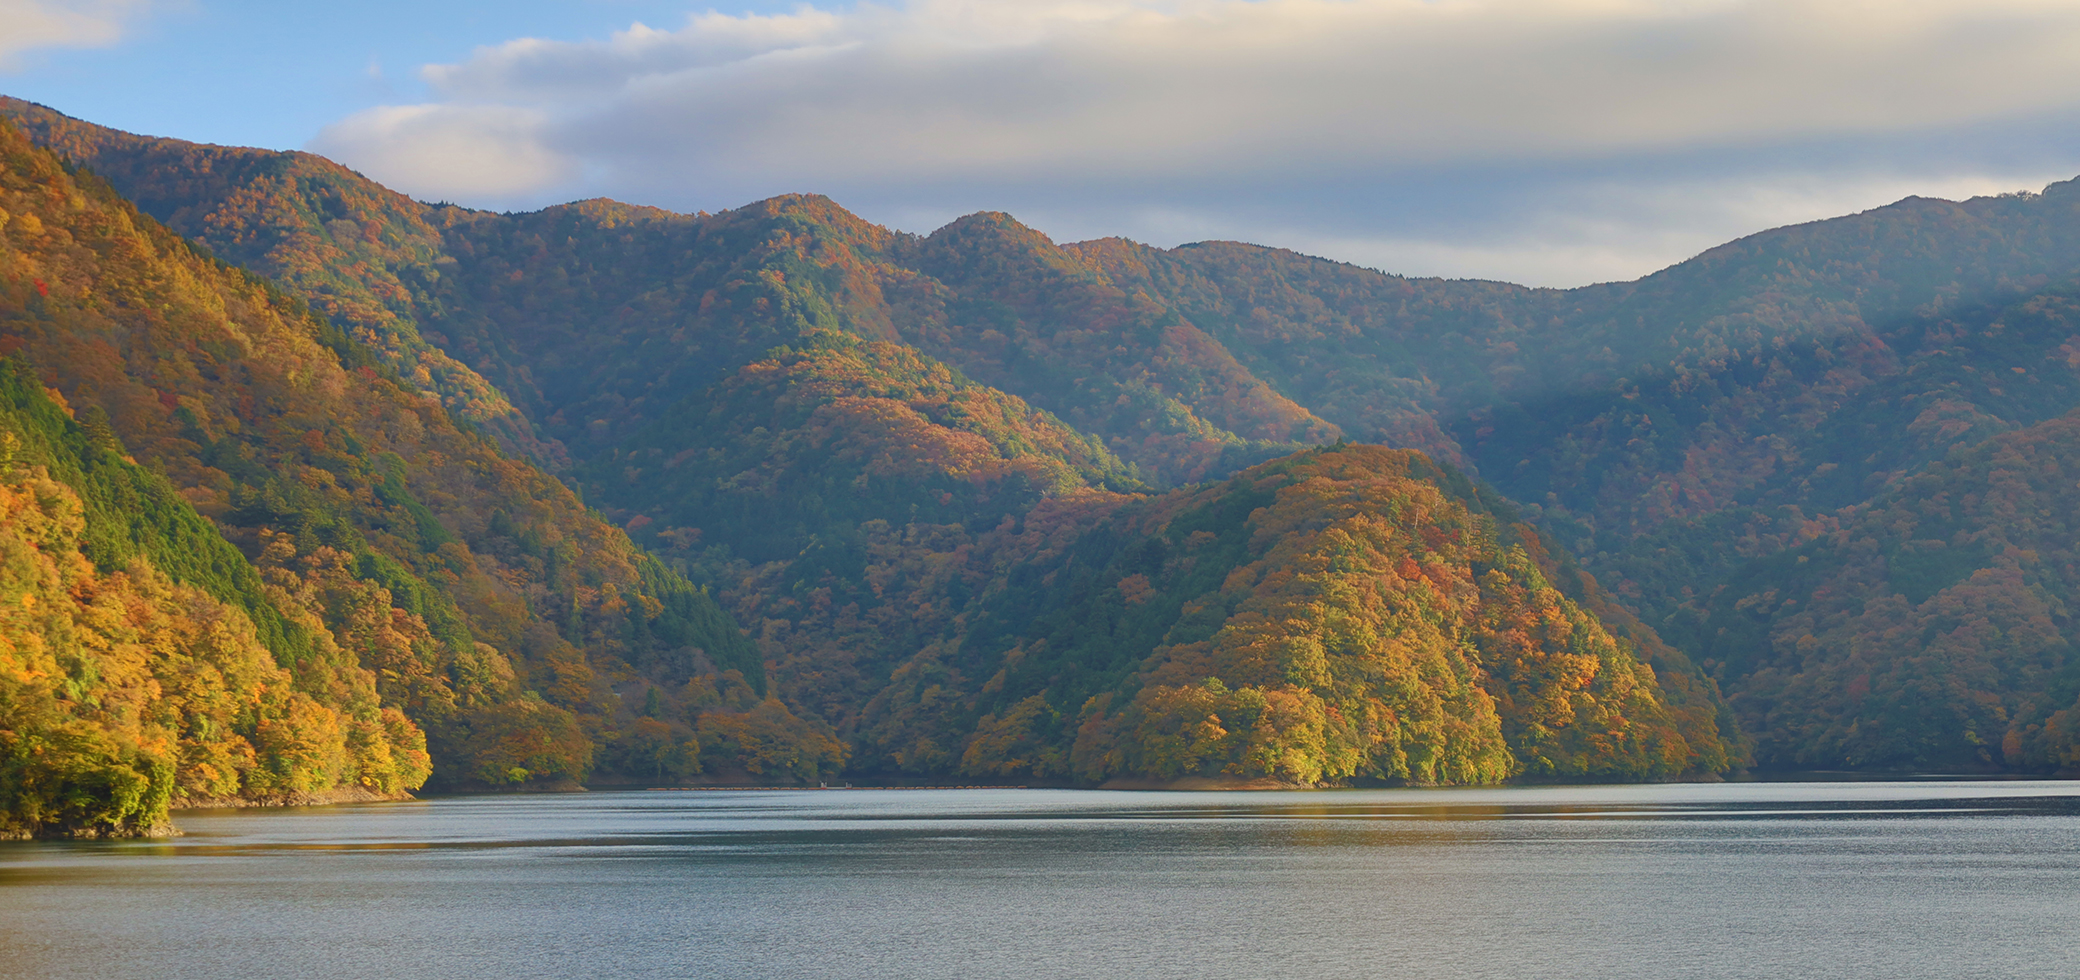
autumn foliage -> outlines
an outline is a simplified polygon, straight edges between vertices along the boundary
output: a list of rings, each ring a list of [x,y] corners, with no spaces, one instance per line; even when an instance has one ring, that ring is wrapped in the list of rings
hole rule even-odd
[[[1265,464],[1215,486],[1121,506],[1045,571],[1039,597],[1006,597],[1039,606],[1033,631],[994,641],[1014,644],[1002,670],[975,692],[983,717],[960,762],[970,772],[1035,775],[1269,778],[1302,784],[1365,778],[1422,783],[1492,782],[1516,776],[1646,778],[1723,770],[1733,761],[1726,737],[1709,722],[1685,728],[1667,708],[1670,697],[1632,648],[1552,584],[1524,546],[1536,532],[1507,524],[1421,454],[1347,445]]]
[[[167,547],[188,532],[208,526],[158,478],[97,444],[93,434],[64,415],[19,363],[0,364],[0,834],[128,835],[163,830],[168,806],[218,801],[393,797],[422,784],[431,772],[425,737],[417,725],[378,695],[376,679],[318,623],[305,621],[249,575],[211,575],[192,559]],[[301,642],[301,658],[281,663],[244,607],[211,593],[226,593],[289,624]],[[238,553],[218,539],[219,557],[235,561]],[[166,567],[188,574],[186,584],[168,576]]]
[[[512,458],[399,376],[383,356],[264,280],[218,262],[139,214],[101,182],[75,173],[1,126],[0,347],[20,359],[75,413],[90,443],[153,470],[167,487],[157,506],[186,545],[146,556],[160,571],[240,608],[281,666],[293,670],[337,647],[342,668],[371,671],[384,702],[425,728],[439,778],[453,784],[570,779],[612,773],[627,761],[617,749],[638,716],[625,702],[655,689],[690,726],[694,712],[674,693],[701,671],[737,670],[756,688],[765,683],[759,655],[710,598],[633,546],[620,530],[587,513],[567,489],[534,466]],[[119,511],[95,517],[91,498],[85,538],[150,536]],[[535,728],[524,766],[503,746],[517,728]]]
[[[528,787],[577,780],[811,780],[840,770],[864,776],[1099,783],[1204,778],[1302,783],[1699,778],[1739,767],[2072,769],[2080,690],[2067,637],[2066,415],[2080,399],[2080,194],[2073,185],[1959,203],[1922,200],[1748,237],[1638,281],[1559,290],[1393,276],[1278,249],[1220,241],[1162,250],[1115,239],[1061,245],[1003,213],[972,214],[924,237],[872,225],[818,195],[786,195],[717,214],[681,214],[599,200],[510,215],[413,202],[317,157],[133,137],[10,100],[0,112],[94,176],[73,172],[10,133],[0,232],[0,336],[100,444],[157,472],[194,519],[159,537],[222,542],[210,566],[161,562],[141,530],[123,551],[86,490],[80,549],[98,575],[133,575],[116,551],[239,612],[282,665],[332,661],[425,733],[437,782]]]

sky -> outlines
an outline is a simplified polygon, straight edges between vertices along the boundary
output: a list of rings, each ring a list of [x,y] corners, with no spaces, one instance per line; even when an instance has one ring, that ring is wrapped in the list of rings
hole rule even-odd
[[[264,3],[241,0],[0,0],[0,91],[116,128],[188,140],[320,152],[417,198],[514,211],[598,195],[685,211],[726,209],[789,191],[825,193],[867,219],[922,233],[973,210],[1004,210],[1062,242],[1118,235],[1161,246],[1219,238],[1281,246],[1392,272],[1566,286],[1639,277],[1743,234],[1880,206],[1910,195],[1951,198],[2034,189],[2080,172],[2080,0],[883,0],[879,3],[625,0]]]

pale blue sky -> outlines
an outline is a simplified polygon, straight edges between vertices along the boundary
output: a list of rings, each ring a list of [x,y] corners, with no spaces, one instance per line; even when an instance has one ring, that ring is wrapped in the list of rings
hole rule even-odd
[[[325,125],[374,104],[419,101],[427,92],[417,73],[421,64],[464,61],[474,49],[526,36],[570,40],[607,36],[638,21],[657,28],[677,28],[695,10],[715,9],[729,13],[786,11],[799,5],[793,0],[747,0],[718,4],[692,4],[667,0],[347,0],[332,3],[291,0],[172,0],[125,18],[122,41],[103,48],[44,48],[24,54],[19,71],[0,70],[0,92],[52,106],[77,117],[122,129],[205,142],[298,150]]]
[[[2064,0],[926,0],[694,3],[660,0],[266,3],[251,0],[0,0],[0,90],[108,126],[179,139],[319,151],[415,197],[517,210],[598,195],[683,210],[721,210],[781,192],[824,192],[869,219],[921,233],[970,210],[1006,210],[1062,241],[1118,234],[1161,246],[1223,237],[1283,246],[1392,271],[1561,285],[1637,277],[1747,232],[1879,206],[1910,194],[1949,197],[2030,189],[2080,173],[2080,1]]]

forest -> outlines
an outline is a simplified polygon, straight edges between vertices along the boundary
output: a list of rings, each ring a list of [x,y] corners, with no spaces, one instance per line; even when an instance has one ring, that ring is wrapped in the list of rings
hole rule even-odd
[[[2079,766],[2080,667],[2067,640],[2073,482],[2059,468],[2080,390],[2080,184],[1962,202],[1920,200],[1748,237],[1637,281],[1562,290],[1391,275],[1274,248],[1218,241],[1161,249],[1117,239],[1061,244],[1001,213],[973,214],[925,236],[876,226],[813,194],[690,215],[597,199],[511,215],[413,201],[320,157],[136,136],[0,99],[0,345],[19,388],[12,480],[25,487],[20,532],[77,558],[15,572],[24,596],[130,588],[156,608],[204,595],[257,644],[315,706],[375,727],[347,752],[388,753],[392,775],[306,777],[293,792],[769,781],[995,779],[1078,785],[1230,778],[1300,785],[1713,777],[1743,768],[2056,772]],[[148,828],[174,799],[281,797],[280,780],[209,784],[140,747],[195,738],[176,720],[109,715],[40,660],[15,669],[25,732],[94,725],[146,788],[122,815],[80,816],[11,781],[15,827]],[[169,633],[119,685],[197,653]],[[239,722],[251,773],[276,772],[251,709]],[[112,458],[153,508],[108,505]]]
[[[634,545],[540,468],[502,452],[494,439],[402,379],[389,361],[277,286],[175,236],[91,175],[74,170],[8,128],[0,129],[0,347],[85,436],[58,438],[47,410],[22,401],[41,421],[23,426],[22,540],[51,542],[75,557],[18,565],[23,595],[67,586],[86,617],[96,588],[137,588],[170,619],[156,648],[183,650],[178,630],[247,632],[247,645],[316,693],[280,709],[339,711],[326,762],[307,775],[258,747],[209,749],[284,770],[283,779],[192,777],[177,764],[168,779],[152,778],[140,809],[83,816],[23,788],[16,826],[90,834],[145,828],[163,816],[171,787],[199,787],[188,799],[256,800],[361,785],[388,794],[429,782],[454,787],[542,786],[720,770],[780,768],[804,778],[836,769],[843,751],[824,727],[771,699],[760,655],[709,594]],[[148,677],[111,659],[151,658],[121,631],[52,645],[72,627],[33,617],[12,624],[8,641],[29,653],[14,675],[39,725],[144,725],[142,718],[82,715],[102,700],[93,679],[122,680],[126,697],[150,699]],[[50,743],[40,728],[10,728],[0,746],[22,779],[66,800],[70,784],[37,768]],[[343,737],[380,757],[396,742],[409,762],[396,772],[353,777]],[[217,732],[221,721],[207,714],[163,724]],[[112,456],[143,475],[126,484],[100,456]],[[194,589],[237,613],[195,609]],[[237,687],[267,688],[250,663]]]

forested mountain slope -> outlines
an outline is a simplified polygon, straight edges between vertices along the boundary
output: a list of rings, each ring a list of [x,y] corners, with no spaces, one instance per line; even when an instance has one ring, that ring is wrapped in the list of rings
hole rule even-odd
[[[1117,289],[1084,260],[1002,216],[975,216],[923,240],[868,224],[821,197],[782,197],[716,215],[685,215],[599,200],[511,216],[414,203],[310,154],[212,147],[130,136],[16,100],[0,100],[0,109],[42,142],[108,178],[170,227],[366,326],[398,352],[429,338],[509,394],[550,442],[527,447],[558,466],[563,443],[581,460],[597,457],[695,392],[808,330],[836,329],[879,340],[903,340],[1104,440],[1108,449],[1163,481],[1201,478],[1338,436],[1338,432],[1249,374],[1218,344],[1156,303]],[[391,357],[408,374],[422,366],[406,351]],[[449,394],[461,404],[492,404],[496,397]],[[931,341],[973,333],[972,343]]]
[[[752,717],[830,769],[837,750],[816,727],[758,699],[765,682],[758,654],[712,600],[586,510],[562,484],[456,423],[442,405],[399,379],[380,357],[268,283],[198,252],[94,180],[75,176],[7,125],[0,128],[0,350],[25,361],[87,424],[162,478],[221,535],[216,568],[234,554],[244,571],[212,571],[281,590],[302,613],[237,592],[214,597],[242,606],[280,666],[290,668],[335,640],[347,664],[373,672],[380,699],[426,729],[437,777],[453,784],[528,783],[615,773],[655,775],[666,756],[679,771],[760,760],[731,729]],[[153,558],[157,569],[184,584],[198,584],[185,564]],[[87,540],[110,533],[88,523]],[[321,623],[332,639],[296,620]]]
[[[364,666],[308,605],[256,570],[159,476],[126,459],[106,423],[75,421],[19,360],[0,361],[0,837],[40,835],[122,836],[163,831],[169,806],[224,800],[285,801],[393,797],[422,784],[430,773],[425,736],[397,707],[382,703],[375,670]]]
[[[412,203],[314,157],[132,138],[17,101],[0,109],[111,180],[181,231],[314,297],[382,296],[392,335],[404,325],[505,395],[526,425],[486,426],[567,475],[618,525],[717,594],[751,631],[784,696],[852,739],[863,764],[931,774],[956,769],[986,711],[906,742],[877,712],[927,662],[903,660],[921,650],[967,649],[986,583],[1036,561],[1134,493],[1226,479],[1254,464],[1343,438],[1417,448],[1519,500],[1537,543],[1584,586],[1567,592],[1597,619],[1715,701],[1685,652],[1729,691],[1761,691],[1762,639],[1737,652],[1699,632],[1726,593],[1764,573],[1749,566],[1847,520],[1924,467],[1996,435],[2054,419],[2080,403],[2080,332],[2069,296],[2080,270],[2080,187],[1954,202],[1911,199],[1862,214],[1755,234],[1638,281],[1563,290],[1394,276],[1281,250],[1219,241],[1162,250],[1115,239],[1060,245],[1004,214],[973,214],[925,237],[874,227],[820,196],[784,196],[719,214],[686,215],[598,200],[508,215]],[[2053,766],[2051,752],[1831,756],[1770,748],[1769,764]],[[1808,724],[1745,694],[1736,700],[1750,734]],[[1816,706],[1839,679],[1818,671],[1787,681]],[[355,228],[390,251],[374,262],[351,249]],[[1036,519],[1054,536],[1003,544]],[[2002,690],[2036,681],[1996,664]],[[415,371],[397,340],[382,363]],[[1918,643],[1896,633],[1891,657]]]
[[[1513,498],[1559,510],[1597,536],[1592,551],[1614,551],[1667,519],[1712,512],[1735,501],[1806,494],[1797,484],[1831,461],[1833,440],[1869,440],[1867,425],[1903,429],[1926,407],[1859,416],[1873,389],[1931,357],[1951,357],[1950,380],[1976,371],[2002,373],[1989,387],[2024,388],[2063,383],[2063,358],[2048,356],[2073,335],[2052,325],[2008,335],[1997,349],[1945,353],[1942,322],[2017,305],[2080,272],[2080,186],[2069,182],[2044,192],[1956,203],[1913,199],[1858,215],[1760,233],[1638,281],[1566,290],[1533,290],[1499,284],[1403,279],[1283,251],[1229,243],[1209,243],[1165,251],[1116,241],[1071,246],[1095,256],[1115,279],[1169,298],[1175,310],[1226,344],[1251,370],[1356,438],[1389,438],[1462,460]],[[1860,499],[1871,472],[1893,475],[1943,453],[1946,443],[1866,469],[1860,462],[1876,445],[1856,455],[1858,473],[1827,476],[1828,507]],[[2018,411],[2059,414],[2054,395]],[[2018,365],[2038,374],[2005,378]]]
[[[1718,725],[1714,698],[1685,659],[1666,647],[1646,649],[1602,623],[1580,601],[1599,602],[1595,583],[1554,567],[1534,531],[1418,452],[1340,445],[1252,467],[1222,483],[1099,507],[1089,530],[1065,546],[1022,563],[981,589],[960,641],[912,660],[868,709],[868,741],[905,760],[953,743],[971,715],[981,713],[959,763],[974,775],[1073,773],[1083,778],[1239,775],[1301,782],[1360,777],[1446,783],[1487,782],[1520,775],[1636,779],[1725,771],[1742,751]],[[930,708],[936,698],[971,697],[951,732]]]
[[[1715,592],[1686,606],[1676,618],[1675,633],[1732,679],[1732,700],[1756,736],[1762,763],[1807,768],[2080,767],[2080,664],[2073,648],[2075,621],[2071,603],[2080,575],[2080,414],[2073,413],[1962,448],[1910,475],[1876,500],[1801,526],[1788,549],[1740,568]]]
[[[545,460],[559,459],[556,446],[535,440],[531,425],[484,379],[423,339],[406,283],[439,276],[440,233],[426,222],[425,207],[320,157],[154,139],[95,126],[16,100],[0,97],[0,112],[64,159],[88,163],[146,213],[235,263],[259,270],[291,289],[376,353],[409,385],[438,396],[456,415]]]
[[[385,228],[398,199],[370,183],[345,197],[316,187],[239,211],[267,180],[234,180],[224,166],[184,181],[162,175],[202,152],[282,158],[276,166],[320,167],[309,155],[200,147],[106,131],[21,102],[0,106],[102,173],[151,151],[159,178],[116,183],[211,247],[274,276],[317,267],[372,281],[527,407],[535,422],[592,458],[693,392],[808,328],[901,341],[1097,436],[1159,483],[1218,475],[1265,453],[1341,437],[1414,446],[1460,464],[1573,528],[1571,544],[1611,552],[1669,519],[1707,514],[1733,503],[1796,496],[1838,437],[1919,417],[1834,419],[1835,410],[1865,401],[1869,385],[1911,369],[1927,321],[2016,304],[2080,271],[2076,186],[1961,203],[1913,199],[1863,214],[1760,233],[1638,281],[1565,290],[1397,277],[1275,249],[1216,242],[1163,251],[1113,239],[1059,247],[1004,215],[971,215],[923,239],[871,226],[821,198],[780,198],[710,217],[593,201],[511,216],[418,205],[426,254],[384,270],[318,249],[256,248],[250,229],[330,207]],[[1939,445],[1855,475],[1829,470],[1828,507],[1859,499],[1870,471],[1895,476],[1946,451]]]
[[[805,542],[874,520],[992,526],[1006,516],[1023,513],[1044,497],[1085,488],[1138,489],[1140,484],[1103,444],[1011,396],[963,378],[910,347],[824,330],[778,348],[674,408],[579,473],[594,488],[594,502],[613,511],[640,514],[637,525],[667,549],[701,540],[754,563],[793,558]],[[707,537],[681,541],[702,528]]]
[[[549,433],[583,459],[605,453],[688,397],[806,332],[836,330],[873,340],[902,341],[1103,440],[1105,448],[1158,481],[1188,480],[1335,437],[1335,432],[1248,375],[1218,345],[1146,303],[1135,305],[1086,270],[1056,266],[1074,260],[1028,229],[1012,245],[987,237],[1021,278],[1008,298],[1044,296],[1067,325],[1048,323],[1045,344],[1016,326],[1012,307],[980,288],[969,294],[926,271],[960,223],[925,241],[867,224],[823,197],[791,195],[720,214],[688,216],[604,202],[583,202],[524,215],[493,215],[444,208],[439,215],[455,265],[427,292],[430,331],[521,399]],[[980,317],[1009,331],[1015,351],[990,352],[932,338],[960,316]]]
[[[819,542],[789,572],[813,562],[818,573],[781,589],[752,575],[731,597],[764,617],[776,686],[831,719],[855,744],[855,773],[1098,782],[1112,779],[1265,778],[1301,784],[1357,778],[1435,783],[1489,782],[1516,776],[1632,779],[1720,773],[1746,759],[1712,686],[1685,658],[1621,615],[1598,617],[1609,601],[1590,578],[1553,560],[1531,528],[1511,521],[1506,506],[1415,452],[1342,445],[1259,465],[1221,483],[1154,496],[1083,490],[1056,494],[993,525],[867,522],[850,541]]]

